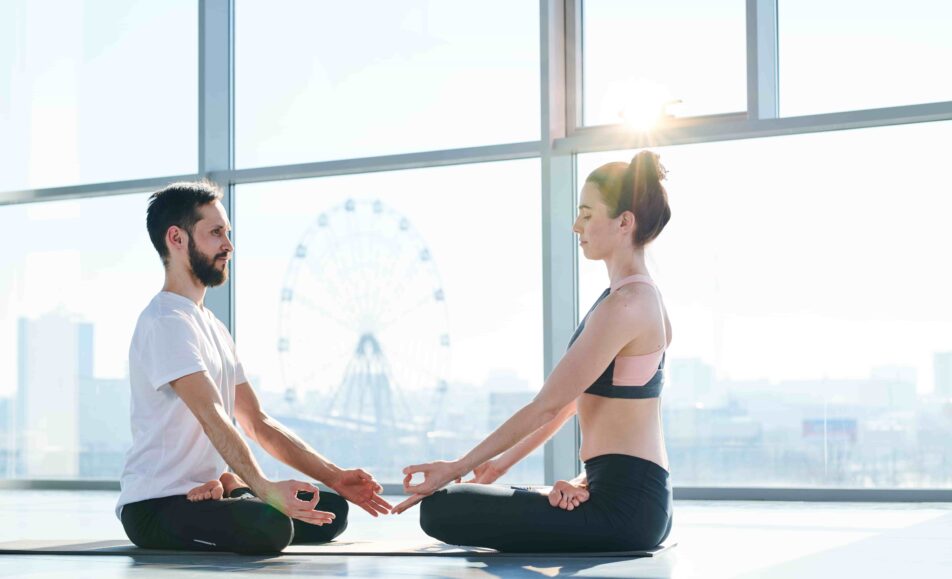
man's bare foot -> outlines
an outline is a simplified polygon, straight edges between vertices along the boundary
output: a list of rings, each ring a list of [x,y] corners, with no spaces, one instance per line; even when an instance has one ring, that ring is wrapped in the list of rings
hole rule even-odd
[[[241,488],[247,488],[248,486],[242,479],[235,474],[230,472],[224,472],[220,478],[220,483],[223,488],[223,496],[230,497],[232,491]]]
[[[186,496],[190,502],[195,502],[207,500],[218,500],[222,498],[224,491],[222,483],[218,480],[214,480],[206,483],[189,491]]]

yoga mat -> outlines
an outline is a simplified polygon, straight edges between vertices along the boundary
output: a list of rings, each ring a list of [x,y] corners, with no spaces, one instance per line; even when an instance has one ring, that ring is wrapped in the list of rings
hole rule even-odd
[[[431,556],[454,557],[492,557],[601,558],[605,557],[622,558],[653,557],[673,547],[677,543],[671,543],[647,550],[592,553],[502,553],[488,548],[472,547],[459,547],[429,540],[395,540],[391,541],[340,541],[319,545],[291,545],[279,555],[308,556]],[[126,540],[88,541],[44,540],[40,541],[24,541],[0,542],[0,555],[82,555],[105,556],[113,555],[128,556],[235,556],[235,553],[200,551],[154,550],[138,548]]]

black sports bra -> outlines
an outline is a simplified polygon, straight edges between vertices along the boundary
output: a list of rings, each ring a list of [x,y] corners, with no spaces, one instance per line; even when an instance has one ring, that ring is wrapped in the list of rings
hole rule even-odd
[[[658,368],[648,382],[640,386],[614,385],[615,358],[611,361],[605,370],[584,393],[612,398],[633,399],[647,399],[660,397],[664,382],[664,374],[665,354],[662,353]],[[614,288],[606,289],[592,306],[575,331],[569,343],[570,348],[585,328],[585,322],[591,313],[603,300],[609,296],[612,290],[624,285],[626,281],[632,282],[639,281],[632,278],[644,276],[634,276],[627,278]]]

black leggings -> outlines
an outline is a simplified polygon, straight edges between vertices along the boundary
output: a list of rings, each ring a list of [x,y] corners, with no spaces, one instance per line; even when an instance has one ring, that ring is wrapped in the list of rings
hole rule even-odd
[[[656,547],[668,536],[672,523],[672,491],[667,470],[652,462],[628,455],[610,454],[592,458],[585,463],[590,495],[588,500],[572,511],[550,506],[545,491],[497,485],[456,484],[424,499],[421,505],[421,528],[432,537],[449,544],[487,547],[510,552],[595,552],[640,550]]]
[[[348,503],[338,495],[330,492],[321,492],[317,510],[333,512],[336,516],[332,523],[319,526],[292,519],[257,498],[246,487],[233,490],[229,498],[191,502],[183,495],[179,495],[130,503],[122,507],[121,520],[126,534],[133,543],[142,548],[205,551],[227,551],[246,554],[270,554],[279,552],[290,544],[325,543],[339,536],[347,526]]]

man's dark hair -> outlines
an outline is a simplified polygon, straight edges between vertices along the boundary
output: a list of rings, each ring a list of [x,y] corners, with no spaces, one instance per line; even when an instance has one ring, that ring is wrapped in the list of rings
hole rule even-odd
[[[151,195],[147,211],[147,228],[151,241],[166,266],[169,261],[169,250],[165,243],[165,236],[170,226],[177,226],[187,231],[191,238],[193,226],[202,218],[198,208],[222,199],[222,193],[218,186],[208,180],[194,182],[182,182],[174,183]]]

